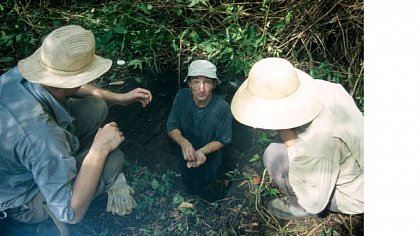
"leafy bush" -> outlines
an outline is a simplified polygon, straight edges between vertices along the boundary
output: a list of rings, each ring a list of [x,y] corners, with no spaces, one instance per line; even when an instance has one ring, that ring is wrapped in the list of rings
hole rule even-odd
[[[65,0],[31,1],[7,0],[0,4],[0,15],[4,21],[0,25],[0,68],[2,72],[15,65],[18,60],[30,55],[40,44],[43,36],[57,27],[69,24],[78,24],[93,31],[97,38],[97,48],[98,54],[111,58],[115,61],[121,58],[129,62],[129,66],[138,71],[154,73],[169,69],[177,69],[179,78],[183,76],[190,61],[197,58],[207,58],[218,66],[221,76],[228,80],[230,86],[237,86],[242,82],[253,63],[262,58],[274,56],[287,58],[294,64],[318,78],[330,79],[343,84],[353,96],[363,111],[363,2],[356,0],[323,0],[315,2],[307,1],[254,1],[176,0],[151,0],[137,1],[125,0],[89,1]]]

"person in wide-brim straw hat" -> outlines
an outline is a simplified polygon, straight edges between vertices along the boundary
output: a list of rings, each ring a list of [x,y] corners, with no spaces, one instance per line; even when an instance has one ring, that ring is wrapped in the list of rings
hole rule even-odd
[[[236,92],[232,100],[231,109],[234,118],[241,123],[253,127],[278,131],[280,139],[276,142],[271,143],[266,149],[263,157],[264,165],[288,200],[274,199],[268,203],[268,208],[273,215],[283,219],[289,219],[307,216],[320,213],[326,209],[340,213],[355,214],[363,213],[364,204],[363,195],[364,171],[363,116],[350,95],[345,90],[341,85],[322,80],[316,80],[306,73],[296,68],[288,61],[282,58],[264,58],[253,65],[247,78]]]
[[[95,87],[89,83],[106,73],[112,65],[112,61],[95,55],[95,39],[92,32],[76,25],[68,25],[57,29],[48,34],[43,41],[41,47],[28,57],[19,61],[17,66],[0,76],[0,139],[8,142],[0,142],[0,175],[4,179],[0,183],[0,214],[8,217],[11,224],[6,225],[6,234],[19,235],[29,227],[33,229],[33,225],[44,221],[51,217],[56,224],[61,234],[67,235],[68,231],[64,223],[77,223],[82,219],[92,200],[105,191],[108,196],[107,211],[120,215],[130,214],[137,204],[132,195],[134,191],[127,183],[124,175],[121,171],[124,163],[124,154],[117,148],[125,138],[115,122],[104,124],[108,111],[107,102],[123,105],[139,103],[144,107],[150,104],[152,97],[150,91],[142,88],[136,88],[126,93],[116,93]]]
[[[293,128],[307,123],[316,117],[319,113],[322,107],[322,102],[319,92],[316,88],[313,78],[304,72],[292,66],[289,62],[284,59],[278,58],[266,58],[255,63],[250,72],[247,80],[243,83],[235,94],[231,106],[234,117],[242,123],[256,128],[273,129],[282,129]]]
[[[18,66],[20,72],[25,79],[31,82],[58,88],[74,88],[86,84],[99,77],[110,69],[112,62],[111,60],[95,55],[95,41],[92,32],[76,25],[70,25],[58,29],[52,32],[46,37],[41,46],[35,53],[28,57],[19,61]]]

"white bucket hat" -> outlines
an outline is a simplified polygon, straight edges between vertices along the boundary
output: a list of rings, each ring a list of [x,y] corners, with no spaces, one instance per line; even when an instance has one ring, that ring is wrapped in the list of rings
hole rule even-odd
[[[205,60],[194,60],[189,66],[188,70],[188,74],[184,81],[185,82],[187,81],[188,77],[193,76],[203,76],[217,80],[215,81],[218,86],[221,82],[217,76],[216,71],[217,73],[217,69],[216,66],[209,61]]]
[[[69,25],[57,29],[51,32],[43,41],[42,45],[35,53],[28,57],[19,61],[18,66],[20,72],[24,78],[31,82],[58,88],[74,88],[86,84],[99,77],[110,69],[112,61],[95,55],[95,40],[92,32],[76,25]]]
[[[322,100],[313,78],[304,72],[294,67],[291,63],[284,59],[280,58],[265,58],[254,64],[250,71],[248,78],[239,88],[232,99],[231,108],[233,116],[241,123],[251,127],[267,129],[287,129],[297,127],[305,124],[313,120],[319,113],[323,105]]]

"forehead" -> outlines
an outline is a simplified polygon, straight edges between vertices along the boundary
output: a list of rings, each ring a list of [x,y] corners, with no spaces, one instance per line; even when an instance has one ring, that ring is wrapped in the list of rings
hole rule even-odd
[[[191,81],[204,81],[209,80],[211,81],[214,80],[205,76],[191,76]]]

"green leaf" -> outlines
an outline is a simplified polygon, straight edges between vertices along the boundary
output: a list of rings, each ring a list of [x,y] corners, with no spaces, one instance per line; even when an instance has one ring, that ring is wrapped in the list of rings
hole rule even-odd
[[[154,178],[151,182],[151,186],[154,190],[158,189],[160,185],[159,182],[155,179]]]
[[[189,5],[188,6],[188,7],[192,7],[199,3],[201,1],[199,0],[191,0]]]
[[[180,8],[177,8],[172,11],[175,11],[176,16],[181,16],[183,12],[184,11]]]
[[[285,24],[289,24],[291,21],[293,17],[292,11],[288,11],[286,16],[285,19]]]
[[[258,138],[257,142],[261,145],[266,145],[272,142],[272,141],[268,136],[266,133],[261,133],[261,134]]]
[[[261,160],[261,158],[259,154],[255,154],[249,161],[250,163],[255,162]]]
[[[135,60],[131,60],[128,64],[128,66],[130,66],[134,68],[134,69],[138,68],[142,69],[142,62],[140,60],[136,59]]]
[[[119,24],[117,24],[114,28],[114,32],[120,34],[126,34],[127,32],[127,30]]]
[[[143,81],[144,80],[140,77],[134,77],[134,79],[137,83],[141,84]]]
[[[152,8],[150,4],[147,5],[142,2],[140,5],[141,10],[145,13],[148,14],[150,14],[150,11],[148,11]]]
[[[14,61],[14,58],[12,57],[2,57],[4,58],[0,58],[0,63],[10,62]]]
[[[172,200],[172,204],[177,205],[185,200],[184,199],[184,198],[177,193],[173,198]]]
[[[225,12],[232,13],[234,9],[235,8],[231,5],[227,5],[225,9],[227,11]]]
[[[109,32],[106,32],[102,34],[97,37],[96,38],[98,42],[98,44],[103,46],[107,44],[111,39],[113,35],[113,32],[111,31],[107,31]]]
[[[2,30],[2,34],[0,38],[0,45],[7,44],[10,42],[14,43],[13,42],[13,38],[17,35],[15,34],[5,35],[3,31]]]

